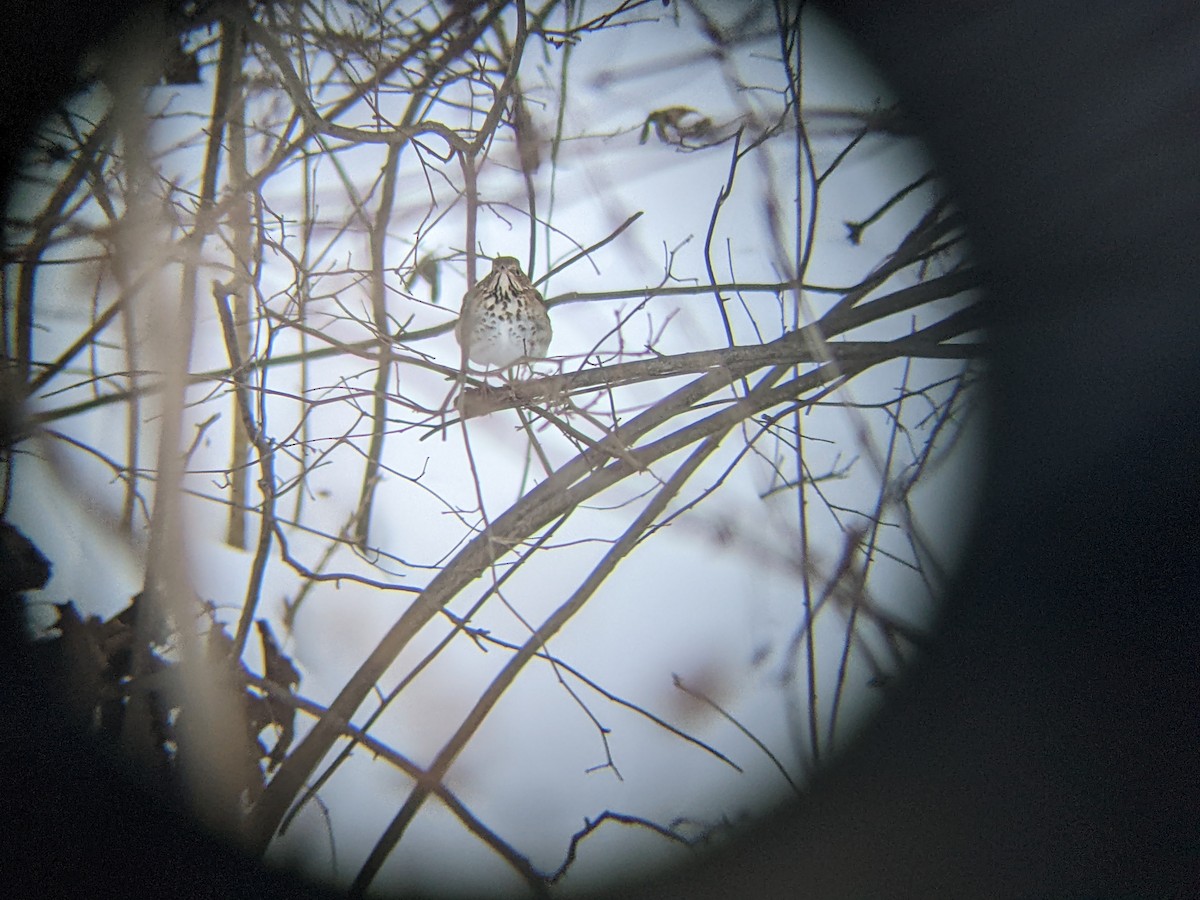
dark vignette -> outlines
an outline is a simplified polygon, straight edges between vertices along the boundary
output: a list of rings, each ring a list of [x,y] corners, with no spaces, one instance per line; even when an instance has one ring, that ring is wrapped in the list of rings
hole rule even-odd
[[[993,394],[987,482],[967,558],[936,654],[898,689],[895,701],[803,807],[783,811],[700,865],[623,893],[626,897],[1200,897],[1200,673],[1196,603],[1200,596],[1200,253],[1200,15],[1188,0],[930,5],[912,0],[856,0],[830,11],[861,40],[921,122],[968,218],[977,249],[992,273]],[[5,819],[2,890],[9,895],[300,897],[320,892],[242,858],[188,827],[162,800],[137,787],[60,719],[17,634],[15,602],[5,596],[0,661],[0,815]],[[39,113],[71,86],[80,52],[135,6],[130,0],[44,0],[6,6],[0,33],[0,171],[7,174]],[[0,561],[4,591],[21,590],[8,555]]]

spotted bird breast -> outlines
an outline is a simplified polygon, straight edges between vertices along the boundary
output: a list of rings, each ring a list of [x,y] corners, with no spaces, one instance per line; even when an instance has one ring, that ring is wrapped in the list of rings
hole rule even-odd
[[[478,310],[468,323],[462,336],[466,339],[468,359],[478,364],[498,368],[507,367],[524,358],[545,358],[552,335],[549,319],[543,307],[531,310],[529,315],[515,315],[501,302],[495,307]]]

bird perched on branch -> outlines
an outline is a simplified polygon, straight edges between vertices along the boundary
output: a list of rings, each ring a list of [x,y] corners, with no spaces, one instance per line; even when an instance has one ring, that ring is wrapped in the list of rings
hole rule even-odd
[[[466,358],[481,365],[498,368],[505,368],[521,361],[545,358],[552,336],[552,326],[542,297],[522,270],[518,260],[507,255],[493,259],[491,272],[466,293],[455,332],[458,342]]]

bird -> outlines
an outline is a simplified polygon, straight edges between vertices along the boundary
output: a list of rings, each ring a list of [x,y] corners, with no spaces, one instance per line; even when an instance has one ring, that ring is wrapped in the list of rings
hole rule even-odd
[[[522,269],[518,260],[510,256],[500,256],[493,259],[491,271],[464,295],[460,316],[454,330],[464,358],[485,366],[502,369],[523,361],[545,358],[552,338],[552,326],[542,297]]]

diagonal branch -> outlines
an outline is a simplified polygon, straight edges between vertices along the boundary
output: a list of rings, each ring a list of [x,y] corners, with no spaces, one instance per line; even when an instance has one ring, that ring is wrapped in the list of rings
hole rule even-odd
[[[719,445],[723,434],[714,434],[701,444],[662,487],[625,532],[567,601],[554,612],[521,647],[489,685],[448,742],[444,746],[371,852],[350,889],[353,896],[361,895],[373,879],[429,795],[444,778],[453,762],[522,670],[557,632],[582,608],[621,560],[631,552],[643,535],[691,476]]]

